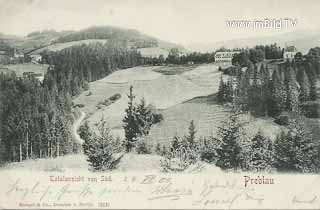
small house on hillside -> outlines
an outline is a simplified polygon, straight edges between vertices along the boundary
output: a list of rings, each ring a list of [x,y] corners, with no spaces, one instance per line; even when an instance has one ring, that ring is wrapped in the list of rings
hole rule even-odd
[[[34,55],[30,55],[31,59],[31,62],[34,63],[38,64],[40,61],[41,63],[42,57],[40,54],[32,54]]]
[[[219,52],[216,52],[214,58],[215,56],[215,62],[218,63],[231,63],[232,61],[233,56],[236,54],[241,53],[238,51],[223,51]]]
[[[14,56],[12,57],[17,58],[24,58],[24,53],[20,52],[19,51],[15,49],[14,52]]]
[[[294,58],[294,57],[298,51],[297,50],[295,47],[296,46],[289,46],[285,48],[283,55],[283,59],[286,60],[292,61]]]
[[[29,72],[23,72],[23,77],[32,77],[39,80],[41,83],[43,81],[44,77],[41,73]]]

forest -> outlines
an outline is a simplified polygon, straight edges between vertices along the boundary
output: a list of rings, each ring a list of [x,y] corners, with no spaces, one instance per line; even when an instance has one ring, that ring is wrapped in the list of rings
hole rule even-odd
[[[95,44],[72,47],[58,52],[43,52],[43,62],[50,64],[48,71],[42,83],[33,77],[18,77],[14,74],[0,74],[0,115],[1,120],[0,129],[1,148],[0,155],[0,162],[20,161],[31,158],[54,157],[77,151],[79,147],[78,143],[74,142],[73,138],[71,134],[70,127],[74,120],[75,114],[72,108],[72,97],[76,96],[87,87],[89,82],[100,79],[118,69],[132,67],[140,64],[140,54],[133,50],[124,50],[119,43],[110,43],[105,45]]]

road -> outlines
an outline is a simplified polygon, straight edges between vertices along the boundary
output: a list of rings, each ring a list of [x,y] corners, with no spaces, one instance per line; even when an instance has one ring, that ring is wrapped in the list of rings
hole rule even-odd
[[[77,132],[78,129],[81,124],[81,123],[85,117],[86,116],[85,112],[81,111],[80,112],[80,116],[74,123],[72,127],[72,132],[75,138],[75,140],[81,144],[83,144],[84,140],[82,139],[81,138]]]

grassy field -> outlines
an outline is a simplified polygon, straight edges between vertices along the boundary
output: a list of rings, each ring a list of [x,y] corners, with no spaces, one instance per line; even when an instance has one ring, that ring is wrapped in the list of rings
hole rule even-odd
[[[182,103],[199,96],[205,96],[214,93],[216,89],[203,86],[197,85],[201,80],[197,74],[185,75],[167,75],[156,72],[159,67],[137,67],[118,71],[101,80],[90,83],[90,89],[91,95],[89,96],[88,92],[82,93],[78,98],[74,100],[74,104],[82,104],[85,106],[80,109],[88,114],[88,121],[93,124],[99,121],[103,116],[115,134],[123,138],[122,120],[124,116],[127,105],[127,95],[130,85],[133,85],[137,103],[143,96],[147,102],[152,104],[159,109],[166,109]],[[121,98],[111,105],[98,110],[96,108],[96,104],[117,93],[121,94]],[[201,67],[207,69],[215,70],[212,66]],[[218,74],[214,75],[219,78]],[[195,71],[198,67],[191,71]]]
[[[165,119],[160,123],[152,127],[149,135],[144,139],[149,143],[154,145],[159,142],[159,143],[166,144],[170,143],[175,135],[182,136],[187,134],[191,120],[194,120],[197,132],[197,137],[201,137],[216,136],[217,131],[219,126],[221,126],[223,121],[230,115],[230,109],[215,102],[214,95],[207,97],[200,97],[161,111]],[[260,130],[266,136],[273,140],[275,140],[277,134],[281,131],[281,127],[276,124],[271,118],[255,118],[246,114],[241,117],[242,122],[248,122],[244,129],[248,137],[252,137]]]
[[[17,64],[3,65],[2,68],[7,69],[11,71],[14,71],[17,75],[18,76],[22,76],[24,72],[29,72],[40,73],[44,75],[47,71],[48,65],[42,64],[24,63],[22,64]]]
[[[164,115],[164,120],[160,123],[152,127],[149,135],[145,139],[154,145],[158,142],[167,143],[172,141],[173,136],[186,134],[190,121],[194,120],[197,130],[197,137],[215,135],[218,128],[223,120],[227,118],[230,110],[225,106],[220,105],[216,103],[214,95],[218,90],[221,72],[218,71],[218,67],[212,64],[207,65],[193,66],[189,68],[185,68],[185,66],[167,67],[137,67],[118,71],[96,82],[90,83],[90,88],[91,96],[86,92],[82,93],[78,98],[74,100],[74,104],[84,104],[81,110],[87,113],[87,119],[91,125],[97,123],[102,117],[106,120],[114,135],[124,138],[124,132],[122,126],[122,122],[128,102],[127,95],[130,85],[133,85],[137,103],[143,96],[147,102],[152,104]],[[245,116],[246,120],[250,122],[246,128],[248,136],[252,136],[260,130],[273,140],[281,128],[270,119],[257,118]],[[111,105],[97,109],[96,105],[100,102],[117,93],[121,94],[121,98]],[[174,74],[167,74],[166,71],[174,71]],[[165,73],[162,72],[165,68]]]

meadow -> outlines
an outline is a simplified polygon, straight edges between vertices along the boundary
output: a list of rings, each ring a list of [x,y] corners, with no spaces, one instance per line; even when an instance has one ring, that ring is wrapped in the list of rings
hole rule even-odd
[[[43,76],[47,71],[48,65],[44,64],[38,64],[28,63],[24,63],[22,64],[14,64],[4,65],[1,67],[8,70],[6,71],[14,71],[17,75],[18,76],[22,76],[24,72],[28,72],[41,73]]]

